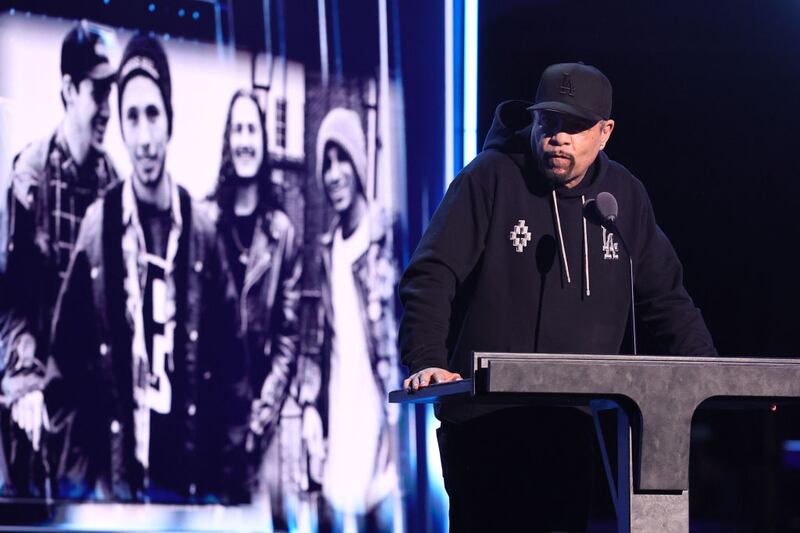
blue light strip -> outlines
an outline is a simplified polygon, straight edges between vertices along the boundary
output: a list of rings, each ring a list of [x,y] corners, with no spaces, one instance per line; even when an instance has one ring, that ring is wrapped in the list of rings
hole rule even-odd
[[[444,181],[446,190],[455,175],[454,160],[455,131],[454,120],[455,113],[454,94],[454,84],[455,72],[454,59],[453,4],[455,0],[444,0],[445,9],[444,20],[445,29],[444,33],[445,67],[445,156]]]
[[[464,6],[463,79],[463,136],[462,167],[467,165],[477,154],[477,107],[478,75],[477,71],[478,63],[478,0],[464,0]]]
[[[318,0],[317,4],[318,12],[320,55],[321,66],[320,66],[322,82],[323,86],[327,86],[329,81],[328,43],[327,28],[327,22],[325,0]]]
[[[268,60],[272,55],[272,34],[271,11],[271,0],[262,0],[264,23],[264,33],[265,55]],[[271,66],[269,64],[267,68]]]
[[[276,10],[278,37],[278,55],[283,58],[287,57],[286,21],[285,0],[277,0],[276,5]]]
[[[445,187],[449,186],[455,174],[476,156],[478,148],[477,131],[478,25],[479,0],[446,0],[445,5],[445,148]]]
[[[341,31],[339,17],[339,4],[338,0],[331,0],[331,24],[333,36],[334,62],[334,76],[337,83],[341,84],[343,80],[342,51],[341,38]]]
[[[445,150],[444,183],[447,189],[456,173],[474,158],[477,152],[478,11],[478,0],[444,0],[445,102]],[[428,521],[425,525],[425,531],[443,532],[448,530],[448,513],[449,501],[444,487],[436,431],[440,424],[435,418],[432,406],[425,406],[424,414],[425,442],[425,452],[427,463],[427,493]]]
[[[464,129],[463,125],[464,93],[464,4],[464,0],[450,0],[452,4],[452,54],[453,76],[452,92],[453,104],[453,149],[454,174],[458,173],[463,165],[463,139]]]
[[[449,530],[449,521],[448,517],[449,501],[444,484],[436,431],[440,425],[434,414],[434,409],[432,405],[425,405],[425,425],[427,469],[428,490],[428,521],[424,530],[434,532],[445,532]]]
[[[219,3],[214,3],[215,25],[216,47],[218,56],[221,60],[225,58],[225,46],[222,27],[221,12],[221,7]],[[194,16],[197,12],[195,12],[192,17],[196,19]]]
[[[264,509],[257,506],[243,506],[225,507],[218,505],[193,505],[94,503],[60,503],[53,504],[52,511],[54,525],[22,527],[14,526],[8,529],[0,525],[0,531],[66,531],[117,532],[140,531],[165,532],[200,532],[209,533],[238,532],[267,533],[273,530],[271,522],[265,519]]]

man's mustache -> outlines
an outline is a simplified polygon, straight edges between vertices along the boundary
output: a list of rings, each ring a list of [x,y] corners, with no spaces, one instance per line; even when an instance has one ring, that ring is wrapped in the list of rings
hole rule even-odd
[[[247,155],[251,157],[255,157],[255,149],[251,147],[238,147],[240,148],[236,148],[233,152],[233,155],[236,156]]]
[[[545,157],[545,159],[563,158],[568,159],[569,161],[574,163],[575,160],[573,155],[567,153],[559,152],[554,152],[552,153],[546,153],[544,157]]]
[[[92,125],[106,125],[109,121],[110,115],[106,113],[98,113],[93,117],[91,121]]]

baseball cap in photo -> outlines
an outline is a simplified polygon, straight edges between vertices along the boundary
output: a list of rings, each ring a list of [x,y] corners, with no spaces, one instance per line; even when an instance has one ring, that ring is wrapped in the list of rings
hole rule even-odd
[[[66,36],[62,44],[61,55],[61,75],[69,74],[73,79],[80,80],[86,78],[94,80],[102,80],[110,78],[116,74],[115,69],[111,66],[103,37],[99,28],[85,21],[80,21]]]
[[[588,120],[597,121],[610,118],[612,106],[612,89],[611,84],[607,77],[595,67],[581,63],[562,63],[548,66],[543,73],[537,89],[534,104],[529,110],[546,110],[565,113]]]

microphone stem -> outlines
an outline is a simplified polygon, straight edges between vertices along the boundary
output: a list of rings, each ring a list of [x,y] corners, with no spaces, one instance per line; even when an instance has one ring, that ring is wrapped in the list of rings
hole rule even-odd
[[[626,247],[625,247],[628,254],[630,267],[630,290],[631,312],[631,321],[632,341],[633,355],[638,355],[637,344],[636,322],[634,288],[634,274],[632,258]]]
[[[634,272],[632,256],[628,247],[614,220],[609,220],[610,229],[617,235],[629,259],[629,271],[630,293],[631,335],[632,333],[632,347],[633,355],[638,355],[636,325],[635,302],[634,279]]]

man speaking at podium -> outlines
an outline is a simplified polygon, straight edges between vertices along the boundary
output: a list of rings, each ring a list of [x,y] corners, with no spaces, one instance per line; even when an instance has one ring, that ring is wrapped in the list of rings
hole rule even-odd
[[[412,390],[469,376],[473,351],[602,354],[620,353],[631,307],[631,278],[635,297],[636,321],[665,355],[716,355],[714,345],[701,315],[683,286],[681,265],[670,242],[658,226],[643,183],[603,152],[616,123],[611,119],[612,91],[609,79],[596,68],[580,63],[551,65],[543,72],[533,104],[513,100],[499,105],[482,152],[454,179],[414,254],[399,287],[404,314],[399,331],[402,360],[412,373],[403,385]],[[590,416],[572,408],[538,407],[509,407],[463,403],[441,405],[437,413],[443,424],[438,434],[446,489],[450,497],[450,531],[585,531],[591,491],[594,438]]]

